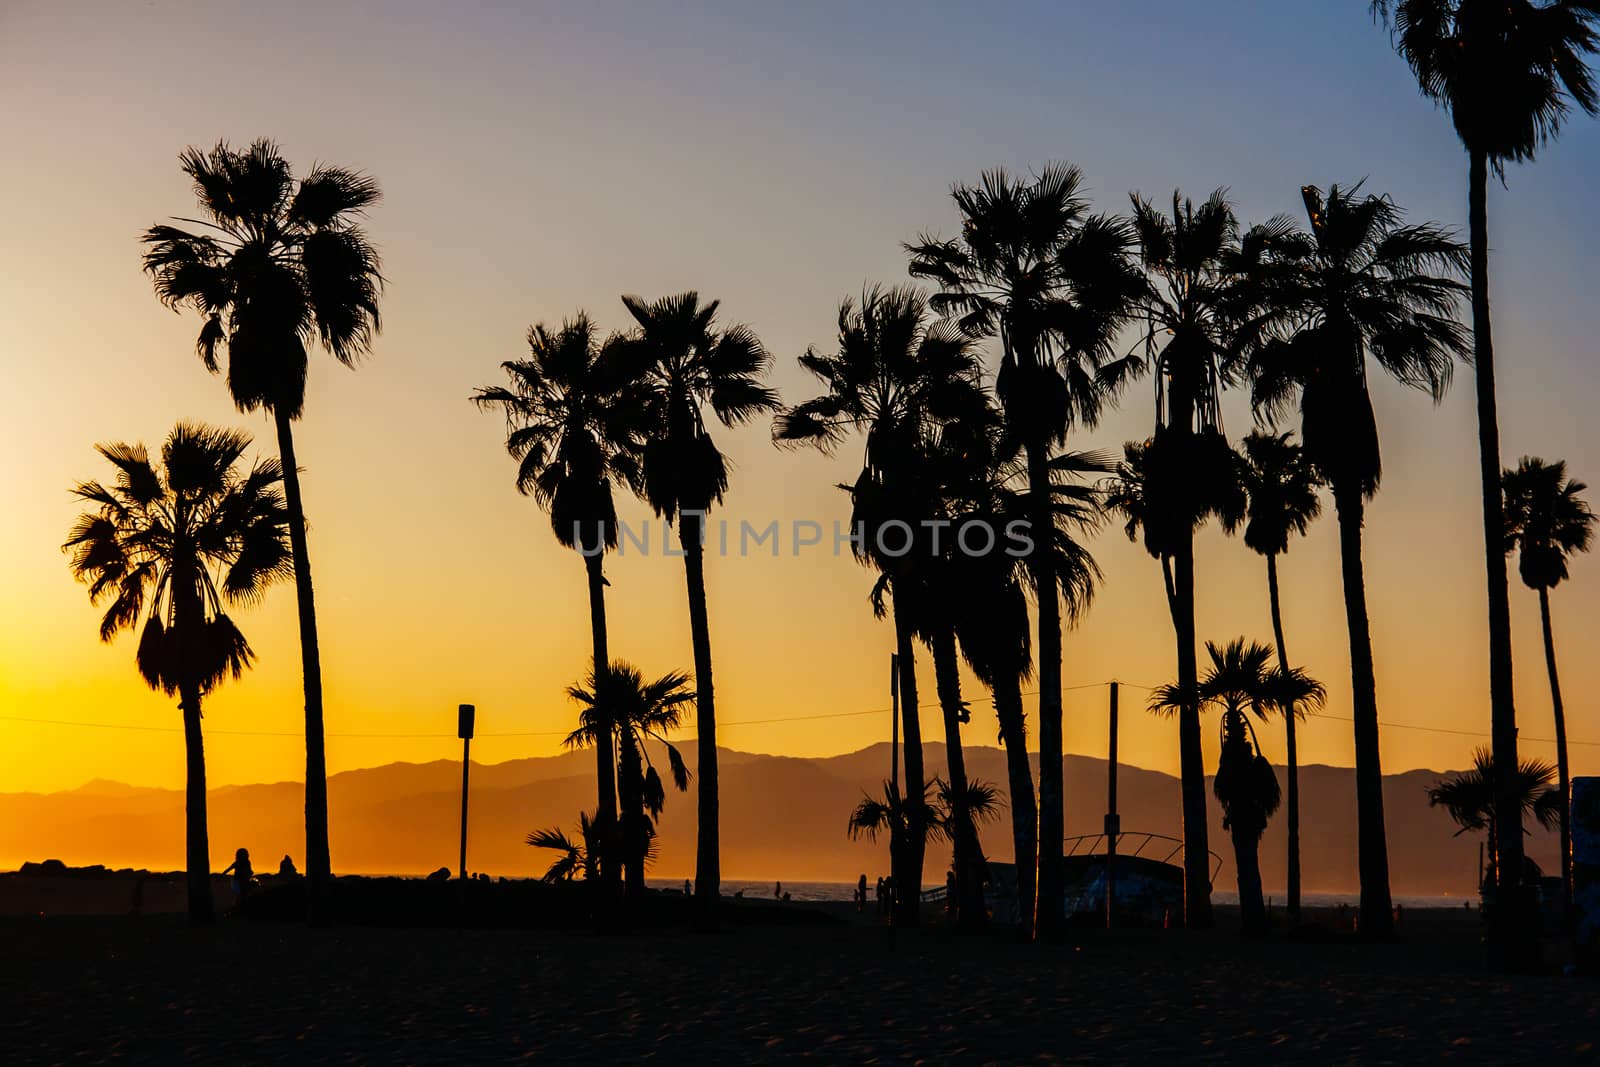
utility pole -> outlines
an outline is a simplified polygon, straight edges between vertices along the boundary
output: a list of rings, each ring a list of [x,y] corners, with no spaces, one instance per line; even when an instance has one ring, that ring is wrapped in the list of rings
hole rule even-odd
[[[898,793],[899,771],[898,747],[899,739],[899,694],[898,657],[896,653],[891,653],[891,706],[892,718],[891,751],[891,782]]]
[[[1105,866],[1106,906],[1106,928],[1111,929],[1113,925],[1115,894],[1115,863],[1120,825],[1117,802],[1118,748],[1118,707],[1119,683],[1113,680],[1110,684],[1109,705],[1108,798],[1108,805],[1103,828],[1107,843]]]
[[[475,705],[463,703],[458,706],[458,735],[463,741],[459,873],[461,884],[462,907],[464,912],[467,872],[466,859],[468,816],[468,793],[470,762],[470,742],[474,734]]]

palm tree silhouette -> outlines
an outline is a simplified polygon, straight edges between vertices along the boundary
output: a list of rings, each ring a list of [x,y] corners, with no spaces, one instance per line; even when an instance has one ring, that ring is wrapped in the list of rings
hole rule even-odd
[[[1288,660],[1280,607],[1277,556],[1288,551],[1291,533],[1303,536],[1320,513],[1319,479],[1300,446],[1292,442],[1290,433],[1278,434],[1255,431],[1244,438],[1241,471],[1248,500],[1247,517],[1243,534],[1246,545],[1266,559],[1270,608],[1278,663],[1285,685],[1292,685],[1298,672]],[[1296,721],[1301,713],[1292,699],[1284,707],[1286,734],[1288,848],[1287,853],[1287,912],[1291,927],[1299,924],[1301,889]]]
[[[1364,504],[1376,493],[1382,472],[1378,432],[1368,387],[1368,357],[1400,383],[1429,392],[1437,404],[1448,386],[1454,358],[1467,352],[1466,334],[1453,315],[1462,286],[1452,275],[1465,268],[1465,249],[1435,224],[1401,225],[1401,211],[1387,198],[1361,194],[1359,183],[1350,189],[1303,187],[1311,233],[1285,234],[1274,241],[1269,272],[1270,305],[1238,352],[1253,383],[1253,403],[1271,422],[1281,421],[1298,397],[1304,454],[1332,490],[1338,522],[1352,677],[1361,894],[1360,930],[1374,936],[1387,936],[1393,929],[1383,805],[1376,689],[1362,560]]]
[[[321,923],[330,864],[320,651],[304,512],[291,424],[303,414],[309,345],[318,342],[342,364],[352,367],[369,349],[380,324],[378,299],[383,283],[378,256],[359,223],[381,196],[375,180],[344,168],[319,164],[297,182],[275,143],[262,139],[239,151],[220,141],[209,153],[188,147],[180,156],[182,169],[193,181],[203,219],[176,219],[206,229],[200,234],[172,225],[155,225],[146,231],[144,265],[161,300],[175,310],[188,303],[204,317],[196,348],[206,368],[216,374],[226,353],[228,392],[241,412],[264,408],[274,416],[288,512],[300,631],[306,719],[306,861],[308,918]]]
[[[1027,180],[998,169],[984,173],[976,186],[958,184],[951,193],[962,218],[962,237],[948,240],[925,234],[908,247],[911,275],[933,280],[940,288],[929,303],[935,311],[954,318],[970,338],[996,337],[1001,350],[995,386],[1007,431],[1021,443],[1035,512],[1028,520],[1038,529],[1050,528],[1051,457],[1075,427],[1092,428],[1126,380],[1143,366],[1135,357],[1116,358],[1111,347],[1140,285],[1130,260],[1127,228],[1112,216],[1090,215],[1088,201],[1080,195],[1081,171],[1069,165],[1051,164]],[[1064,799],[1062,733],[1062,620],[1051,556],[1040,538],[1029,560],[1029,575],[1038,606],[1039,734],[1039,843],[1036,934],[1054,934],[1064,923]]]
[[[1485,875],[1485,887],[1500,881],[1497,870],[1501,862],[1509,862],[1510,855],[1499,831],[1498,800],[1492,751],[1481,746],[1474,750],[1474,768],[1445,778],[1428,789],[1430,806],[1444,806],[1460,828],[1456,833],[1487,831],[1489,868]],[[1517,802],[1518,814],[1514,821],[1520,830],[1525,815],[1531,816],[1546,830],[1557,828],[1565,803],[1559,790],[1551,785],[1558,770],[1547,761],[1524,759],[1519,762],[1517,772],[1511,779],[1512,791]]]
[[[909,287],[886,289],[874,286],[866,288],[859,302],[846,297],[839,310],[837,352],[829,356],[809,349],[799,363],[826,386],[826,393],[781,412],[772,431],[778,445],[809,444],[831,454],[844,440],[858,432],[864,436],[863,467],[852,487],[852,527],[863,534],[851,544],[857,558],[878,568],[883,576],[872,593],[875,611],[883,617],[886,593],[891,594],[905,735],[904,764],[908,795],[925,783],[913,642],[926,620],[926,582],[930,556],[922,521],[940,514],[942,473],[929,456],[937,427],[984,410],[979,367],[969,340],[957,329],[931,320],[925,295]],[[890,838],[897,884],[920,886],[926,837],[920,824],[908,835]],[[907,892],[898,900],[900,922],[916,922],[918,895]],[[898,527],[904,525],[909,542],[901,552]],[[922,817],[914,805],[905,814],[914,822]]]
[[[1244,502],[1234,456],[1224,437],[1220,408],[1221,362],[1235,342],[1233,330],[1257,298],[1249,266],[1286,222],[1276,219],[1240,237],[1235,213],[1220,189],[1199,205],[1175,192],[1170,216],[1139,195],[1132,194],[1132,226],[1145,276],[1139,306],[1144,320],[1143,347],[1156,372],[1156,429],[1150,441],[1126,456],[1143,485],[1138,495],[1147,549],[1162,561],[1176,640],[1178,686],[1193,694],[1197,685],[1194,610],[1194,532],[1214,514],[1230,532],[1241,518]],[[1197,697],[1178,713],[1185,861],[1185,924],[1193,929],[1211,926],[1206,804]],[[1114,494],[1134,530],[1127,492]]]
[[[597,879],[599,846],[596,821],[586,812],[580,812],[579,837],[575,840],[559,827],[541,829],[528,834],[525,843],[533,847],[549,849],[561,853],[541,877],[546,883],[571,882],[580,876],[587,882]]]
[[[135,660],[148,686],[178,697],[185,731],[188,913],[191,924],[212,920],[205,761],[201,722],[202,699],[230,674],[237,680],[254,658],[246,639],[224,609],[224,602],[247,605],[258,600],[270,583],[293,575],[288,535],[289,516],[281,489],[281,468],[275,460],[259,460],[246,473],[235,467],[251,441],[245,433],[180,422],[166,439],[158,468],[142,445],[102,444],[96,450],[117,469],[109,487],[95,480],[78,484],[72,492],[96,510],[80,514],[65,545],[74,577],[88,585],[92,604],[110,601],[100,626],[100,640],[110,642],[121,629],[133,630],[144,619]]]
[[[539,322],[528,329],[529,359],[501,363],[510,384],[478,388],[471,398],[480,409],[502,408],[507,424],[506,450],[518,461],[517,491],[532,496],[548,513],[557,542],[582,554],[587,574],[594,665],[609,664],[605,603],[604,553],[617,546],[617,523],[613,487],[638,487],[642,479],[639,461],[643,406],[637,391],[613,359],[603,358],[616,339],[602,343],[595,325],[581,312],[554,330]],[[617,823],[617,786],[610,730],[595,732],[598,802],[596,817],[598,839],[607,842]],[[608,887],[616,885],[618,871],[607,847],[600,848],[600,880]]]
[[[688,676],[678,671],[647,682],[637,668],[617,659],[606,668],[591,669],[582,684],[569,687],[568,696],[581,706],[579,726],[563,741],[567,747],[603,747],[607,739],[614,742],[619,813],[616,836],[626,869],[626,886],[629,897],[636,899],[645,891],[644,868],[653,851],[655,824],[664,807],[666,795],[662,781],[649,756],[646,741],[655,741],[665,748],[674,785],[680,792],[688,790],[689,773],[677,749],[666,740],[666,733],[681,726],[684,710],[692,707],[696,698]]]
[[[852,841],[864,836],[875,842],[881,832],[889,834],[891,855],[910,851],[909,837],[921,836],[923,848],[933,839],[954,839],[959,810],[967,813],[959,818],[982,822],[993,818],[1000,804],[998,791],[988,784],[974,779],[960,792],[951,784],[937,777],[916,793],[902,792],[893,781],[883,780],[881,800],[865,794],[847,819],[847,833]],[[907,892],[897,880],[896,913],[897,920]],[[920,898],[920,883],[915,883],[909,894]]]
[[[1564,460],[1547,464],[1543,459],[1523,457],[1516,469],[1503,471],[1505,550],[1519,552],[1519,572],[1524,584],[1538,592],[1548,678],[1551,690],[1557,749],[1558,786],[1561,799],[1559,824],[1562,885],[1566,914],[1571,915],[1570,779],[1564,710],[1558,676],[1549,603],[1549,591],[1568,577],[1567,556],[1589,550],[1596,516],[1579,494],[1588,488],[1584,483],[1567,478]]]
[[[688,292],[649,303],[626,295],[622,301],[638,324],[638,332],[621,348],[643,388],[646,408],[642,493],[657,515],[669,522],[677,520],[686,576],[697,695],[699,798],[695,888],[702,925],[715,926],[720,888],[719,808],[713,670],[705,587],[703,535],[705,519],[712,504],[721,502],[728,485],[727,463],[706,429],[706,407],[725,426],[737,426],[780,406],[777,394],[761,384],[771,360],[751,328],[741,325],[717,328],[718,301],[701,304],[696,293]]]
[[[1588,0],[1372,0],[1371,11],[1380,22],[1390,24],[1394,45],[1416,76],[1422,94],[1449,111],[1455,130],[1469,156],[1469,210],[1471,301],[1489,618],[1492,743],[1496,761],[1507,770],[1499,799],[1501,820],[1511,822],[1519,811],[1509,770],[1518,766],[1508,581],[1502,552],[1501,469],[1488,279],[1487,184],[1491,167],[1504,181],[1505,162],[1525,162],[1556,136],[1572,104],[1592,115],[1600,105],[1600,95],[1585,59],[1600,43],[1596,30],[1600,8]],[[1516,929],[1516,916],[1498,909],[1490,917],[1494,954],[1518,952],[1518,945],[1537,953],[1537,940]],[[1513,894],[1520,884],[1522,840],[1509,834],[1502,890]]]
[[[1199,705],[1220,707],[1222,742],[1213,790],[1224,811],[1224,827],[1229,830],[1234,848],[1243,927],[1246,934],[1264,934],[1267,924],[1259,862],[1259,843],[1269,820],[1280,804],[1280,790],[1271,764],[1262,753],[1246,712],[1264,719],[1273,702],[1271,648],[1239,638],[1222,648],[1209,641],[1205,645],[1212,664],[1198,686]],[[1150,710],[1163,714],[1180,714],[1193,703],[1182,683],[1160,687],[1151,695]]]

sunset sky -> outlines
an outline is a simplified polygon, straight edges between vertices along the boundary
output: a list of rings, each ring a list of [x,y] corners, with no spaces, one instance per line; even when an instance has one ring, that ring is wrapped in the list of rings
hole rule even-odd
[[[0,792],[67,789],[96,778],[179,787],[184,761],[175,701],[146,689],[133,668],[134,638],[99,644],[94,610],[59,549],[77,510],[69,486],[105,472],[96,441],[160,441],[180,417],[245,428],[274,449],[266,417],[239,414],[192,353],[198,317],[163,309],[138,265],[142,229],[195,206],[176,159],[183,147],[272,136],[300,171],[321,159],[369,171],[385,191],[369,222],[389,279],[374,356],[353,373],[318,351],[298,439],[322,632],[330,770],[453,756],[456,703],[478,704],[477,758],[491,762],[554,751],[573,718],[562,689],[583,671],[590,642],[581,558],[557,546],[544,513],[515,491],[500,418],[475,411],[466,398],[523,353],[526,327],[586,309],[607,329],[626,325],[618,296],[697,290],[755,329],[776,359],[772,383],[790,403],[815,395],[794,357],[832,339],[838,300],[870,281],[905,281],[904,240],[957,225],[948,187],[989,167],[1078,163],[1100,208],[1124,211],[1129,189],[1159,198],[1229,186],[1244,221],[1299,210],[1298,187],[1364,179],[1420,220],[1465,227],[1467,165],[1446,117],[1425,101],[1362,3],[934,6],[187,4],[0,5],[0,197],[8,221],[0,246],[0,486]],[[1386,474],[1367,521],[1366,558],[1386,770],[1462,767],[1488,727],[1486,636],[1471,371],[1463,367],[1442,406],[1382,381],[1375,388]],[[825,541],[800,555],[707,558],[721,741],[730,748],[807,756],[848,751],[887,737],[887,704],[891,628],[870,615],[871,574]],[[1503,457],[1566,458],[1574,476],[1600,482],[1591,339],[1600,332],[1591,206],[1600,124],[1577,118],[1537,165],[1514,168],[1489,194]],[[1065,650],[1068,751],[1105,753],[1105,680],[1154,685],[1175,673],[1158,566],[1111,524],[1093,542],[1107,580]],[[298,779],[303,770],[302,699],[292,587],[237,615],[260,659],[205,706],[212,784]],[[1291,654],[1330,688],[1328,714],[1302,731],[1303,762],[1352,762],[1348,663],[1332,510],[1281,564]],[[832,458],[773,448],[766,424],[716,436],[735,464],[723,520],[842,521],[859,447]],[[654,675],[691,664],[682,562],[662,556],[654,519],[652,552],[608,560],[611,650]],[[1575,773],[1600,773],[1597,563],[1581,558],[1553,599]],[[1211,528],[1198,541],[1200,635],[1271,640],[1263,560]],[[1518,710],[1524,737],[1553,737],[1534,593],[1513,584]],[[1126,761],[1176,772],[1176,726],[1142,713],[1123,714]],[[1079,448],[1115,449],[1153,423],[1149,378]],[[994,717],[979,703],[965,739],[995,745]],[[1250,429],[1246,397],[1225,406],[1231,435]],[[1267,754],[1282,761],[1281,730],[1269,729]],[[1553,759],[1553,744],[1527,740],[1526,753]]]

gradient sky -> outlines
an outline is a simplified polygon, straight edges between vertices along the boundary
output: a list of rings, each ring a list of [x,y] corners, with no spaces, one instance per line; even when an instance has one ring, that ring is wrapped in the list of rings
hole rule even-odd
[[[1465,224],[1467,163],[1444,116],[1423,100],[1362,3],[937,6],[218,4],[57,5],[0,5],[0,201],[8,210],[0,262],[0,454],[6,516],[0,528],[0,791],[67,789],[95,777],[176,787],[184,771],[177,709],[137,679],[130,636],[100,646],[93,610],[58,549],[77,510],[68,486],[104,471],[97,440],[160,441],[179,417],[247,427],[270,449],[270,423],[237,412],[191,351],[199,320],[163,309],[139,269],[139,232],[194,205],[176,158],[183,146],[273,136],[300,170],[321,159],[372,172],[386,196],[369,221],[390,281],[374,356],[354,373],[317,354],[299,439],[322,635],[331,770],[452,755],[455,703],[477,702],[482,760],[551,752],[572,719],[562,688],[582,671],[589,641],[581,560],[555,543],[543,513],[514,492],[501,421],[465,401],[523,348],[526,326],[587,308],[607,329],[625,325],[617,295],[700,290],[756,329],[777,359],[773,382],[791,402],[814,394],[793,357],[831,339],[838,300],[868,281],[904,281],[903,239],[956,224],[947,188],[995,165],[1079,164],[1100,207],[1122,211],[1130,188],[1158,197],[1229,186],[1245,221],[1299,208],[1298,186],[1365,179],[1420,220]],[[1442,406],[1382,382],[1375,391],[1385,456],[1385,482],[1368,516],[1366,557],[1386,769],[1461,767],[1489,721],[1472,382],[1465,367]],[[1576,476],[1600,480],[1600,439],[1587,364],[1600,313],[1590,293],[1600,263],[1583,216],[1600,152],[1600,126],[1580,118],[1536,166],[1515,168],[1489,195],[1504,456],[1566,457]],[[870,574],[849,559],[814,550],[800,558],[710,558],[707,567],[720,715],[727,723],[885,709],[890,627],[869,614]],[[1111,526],[1094,543],[1108,580],[1065,653],[1066,709],[1067,749],[1103,755],[1105,679],[1155,685],[1175,670],[1157,565]],[[293,591],[285,586],[238,619],[260,655],[257,669],[206,704],[211,783],[296,779],[304,766]],[[724,519],[843,520],[858,453],[777,452],[761,426],[717,435],[736,467]],[[1293,656],[1330,685],[1329,716],[1349,715],[1348,663],[1332,514],[1283,561],[1286,627]],[[656,550],[610,561],[611,649],[654,675],[691,663],[681,562],[663,557]],[[1595,562],[1581,559],[1553,602],[1577,771],[1600,773]],[[1199,634],[1270,639],[1263,561],[1211,529],[1199,541]],[[886,736],[888,713],[723,727],[724,745],[805,756],[851,750]],[[1513,586],[1519,715],[1526,737],[1552,737],[1534,594]],[[1176,727],[1141,713],[1123,715],[1125,759],[1175,772]],[[1080,447],[1114,448],[1149,431],[1154,404],[1147,380]],[[1329,717],[1304,727],[1302,760],[1349,764],[1351,725]],[[979,705],[967,741],[994,745],[993,718]],[[1234,395],[1226,411],[1235,436],[1249,429],[1248,405]],[[23,722],[19,718],[119,724],[122,730]],[[1268,754],[1282,760],[1280,731],[1267,731]]]

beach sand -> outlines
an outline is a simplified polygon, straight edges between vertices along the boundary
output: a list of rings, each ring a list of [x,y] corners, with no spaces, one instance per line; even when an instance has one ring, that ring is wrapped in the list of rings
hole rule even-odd
[[[843,921],[825,925],[742,928],[707,937],[679,931],[603,936],[583,932],[410,930],[346,927],[319,932],[292,925],[223,920],[213,929],[189,930],[173,917],[0,919],[0,990],[8,1007],[0,1033],[8,1062],[134,1062],[182,1058],[203,1062],[476,1062],[505,1060],[652,1062],[1039,1063],[1160,1058],[1171,1061],[1500,1062],[1593,1056],[1600,1033],[1600,990],[1591,978],[1488,975],[1479,963],[1475,914],[1410,911],[1402,943],[1372,946],[1339,937],[1244,942],[1226,928],[1204,933],[1079,931],[1059,946],[1023,946],[995,936],[964,937],[939,929],[888,932],[835,906]]]

